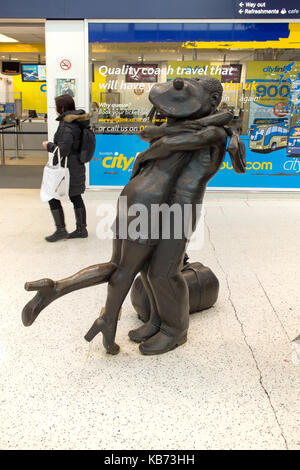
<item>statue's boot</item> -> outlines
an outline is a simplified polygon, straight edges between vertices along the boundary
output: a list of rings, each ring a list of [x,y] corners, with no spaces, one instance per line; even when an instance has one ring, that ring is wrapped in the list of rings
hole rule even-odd
[[[145,355],[153,355],[165,353],[183,344],[187,341],[187,334],[189,323],[189,306],[188,289],[181,272],[175,275],[160,277],[152,277],[151,284],[155,293],[155,298],[157,302],[159,315],[161,321],[160,330],[140,344],[139,348],[141,353]]]
[[[155,294],[157,309],[161,323],[159,331],[141,343],[139,347],[141,353],[145,355],[153,355],[165,353],[183,344],[187,341],[187,334],[189,323],[189,305],[188,288],[181,271],[177,270],[169,275],[159,276],[159,270],[160,266],[156,266],[152,272],[152,276],[150,276],[151,285]],[[175,255],[172,259],[176,260]],[[168,269],[167,263],[165,268]]]
[[[109,262],[88,267],[69,277],[58,281],[54,281],[51,279],[43,279],[36,281],[25,283],[25,290],[30,291],[37,291],[37,293],[33,299],[27,303],[22,312],[22,321],[25,326],[30,326],[36,319],[42,310],[55,300],[73,291],[107,282],[117,267],[117,263]]]
[[[152,309],[151,310],[149,320],[145,323],[136,329],[129,331],[128,335],[130,339],[131,340],[137,343],[140,343],[146,340],[154,335],[159,332],[160,328],[161,321],[159,316],[156,310]]]
[[[141,353],[144,355],[156,355],[165,353],[174,349],[183,344],[187,341],[187,330],[181,332],[173,335],[168,334],[162,330],[161,330],[153,336],[152,336],[144,342],[140,344],[139,348]]]
[[[115,321],[108,323],[104,318],[100,317],[95,321],[90,329],[85,336],[86,341],[91,342],[96,335],[101,332],[103,336],[103,345],[105,348],[107,353],[110,354],[115,355],[119,353],[120,349],[119,345],[115,343],[115,338],[117,326],[117,321]]]

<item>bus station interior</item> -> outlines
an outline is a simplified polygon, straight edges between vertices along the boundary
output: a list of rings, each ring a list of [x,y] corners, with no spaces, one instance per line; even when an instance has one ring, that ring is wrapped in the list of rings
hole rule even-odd
[[[200,241],[189,250],[190,261],[200,261],[214,271],[220,282],[219,300],[214,307],[191,316],[188,343],[168,354],[144,358],[126,334],[140,324],[128,295],[123,307],[116,338],[122,349],[117,357],[106,355],[100,337],[88,345],[82,337],[105,303],[106,286],[81,290],[50,305],[30,329],[21,324],[21,309],[31,297],[23,288],[25,281],[45,277],[60,279],[86,266],[108,261],[111,250],[111,239],[98,238],[101,206],[115,205],[121,188],[89,187],[84,195],[88,216],[89,238],[46,243],[44,237],[54,228],[48,209],[38,198],[44,164],[49,158],[41,143],[48,138],[47,87],[55,85],[44,81],[25,81],[21,74],[11,75],[0,74],[0,164],[0,254],[1,266],[0,299],[0,373],[1,391],[0,448],[11,449],[181,449],[300,449],[299,420],[299,384],[300,351],[299,328],[300,297],[299,284],[300,194],[299,171],[290,176],[292,189],[246,188],[208,188],[200,226]],[[177,40],[176,24],[160,26],[164,40],[138,42],[135,35],[129,42],[122,41],[127,26],[100,25],[100,21],[90,28],[88,51],[89,112],[96,136],[106,146],[105,137],[122,135],[137,138],[139,128],[150,124],[152,107],[148,99],[148,82],[138,82],[134,88],[120,71],[126,65],[159,67],[158,83],[174,78],[177,67],[194,70],[196,64],[205,71],[235,67],[240,75],[237,79],[224,78],[223,108],[231,110],[234,116],[231,124],[252,147],[253,153],[273,162],[287,147],[287,81],[266,89],[259,72],[259,63],[263,63],[271,87],[275,65],[298,63],[300,72],[300,23],[292,23],[289,37],[282,25],[283,37],[275,47],[255,47],[219,40],[217,23],[212,27],[207,23],[199,23],[209,40],[191,48],[187,41]],[[44,20],[0,20],[0,33],[18,42],[0,42],[0,62],[14,61],[24,65],[46,65],[46,75],[55,65],[47,61]],[[273,118],[266,114],[256,118],[251,104],[255,97],[268,105],[280,95],[280,103]],[[64,203],[68,231],[73,230],[74,218],[71,203]],[[165,116],[155,116],[153,124],[164,122]],[[280,176],[268,175],[269,187]],[[252,169],[259,176],[262,168]]]
[[[3,121],[8,114],[15,114],[19,121],[18,131],[47,132],[47,113],[46,94],[41,89],[42,82],[34,83],[27,83],[22,80],[22,75],[9,76],[1,74],[0,87],[0,100],[2,104],[11,103],[15,104],[13,113],[1,113]],[[1,34],[18,42],[1,42],[1,62],[12,61],[23,63],[45,64],[45,42],[44,21],[33,21],[28,22],[20,21],[16,23],[1,20]],[[26,134],[10,135],[6,134],[4,140],[5,165],[43,165],[47,159],[47,155],[42,149],[41,144],[44,139],[45,135],[39,134],[34,135]],[[16,128],[12,127],[10,131]]]
[[[175,77],[177,67],[187,68],[197,64],[207,72],[207,67],[215,67],[219,77],[222,69],[234,65],[238,67],[239,76],[232,81],[227,75],[222,81],[224,90],[222,103],[234,114],[233,126],[243,135],[249,135],[254,120],[250,121],[250,108],[251,98],[260,101],[265,99],[276,100],[280,96],[283,106],[286,99],[286,87],[269,91],[271,95],[267,96],[263,85],[259,85],[259,80],[253,79],[258,62],[275,64],[300,60],[300,49],[293,47],[298,43],[291,38],[286,49],[283,44],[278,44],[278,49],[268,47],[255,49],[244,44],[239,50],[239,42],[232,47],[228,47],[226,42],[216,41],[215,49],[210,42],[218,32],[224,30],[224,25],[201,25],[200,31],[205,31],[209,41],[198,44],[193,48],[191,44],[172,40],[172,34],[176,39],[176,28],[173,24],[168,29],[164,23],[155,27],[171,32],[169,39],[164,33],[164,42],[154,41],[134,42],[134,38],[129,42],[110,42],[110,38],[117,38],[120,33],[113,35],[114,28],[107,25],[103,33],[99,33],[89,43],[89,62],[90,110],[94,130],[98,133],[136,133],[140,126],[149,123],[150,104],[147,97],[150,83],[127,84],[124,88],[117,87],[121,76],[110,72],[131,64],[140,65],[154,64],[161,72],[157,77],[158,82],[165,81]],[[0,112],[2,124],[11,122],[12,127],[2,134],[1,147],[1,163],[7,165],[44,165],[47,160],[47,154],[40,146],[47,132],[47,88],[46,81],[31,81],[24,78],[20,69],[20,73],[12,76],[0,75],[0,93],[2,106],[7,103],[14,104],[13,113]],[[43,20],[36,20],[12,22],[1,20],[1,32],[13,41],[0,43],[1,61],[14,61],[24,65],[29,64],[46,65],[45,46],[45,25]],[[282,114],[278,113],[279,120],[287,114],[283,108]],[[295,30],[294,34],[298,33],[298,24],[291,24]],[[198,29],[199,25],[190,25],[189,30]],[[175,72],[168,75],[168,67],[174,68]],[[129,25],[123,25],[123,35]],[[21,132],[36,132],[36,134],[26,134]],[[268,75],[272,82],[272,70]],[[12,125],[17,123],[18,129]],[[102,36],[105,42],[100,42]],[[187,78],[191,75],[184,74]]]

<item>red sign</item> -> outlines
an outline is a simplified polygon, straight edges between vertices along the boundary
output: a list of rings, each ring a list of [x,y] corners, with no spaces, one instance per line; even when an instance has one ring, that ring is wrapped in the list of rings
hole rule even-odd
[[[242,67],[242,64],[232,64],[228,65],[222,65],[221,83],[229,82],[236,83],[240,83]]]
[[[138,83],[157,82],[158,64],[125,64],[126,70],[125,81],[132,83]]]
[[[71,62],[69,60],[65,59],[61,61],[60,64],[61,69],[65,70],[69,70],[71,67]]]
[[[285,115],[289,114],[289,107],[287,102],[277,102],[273,107],[273,112],[275,116],[282,117],[287,116]]]

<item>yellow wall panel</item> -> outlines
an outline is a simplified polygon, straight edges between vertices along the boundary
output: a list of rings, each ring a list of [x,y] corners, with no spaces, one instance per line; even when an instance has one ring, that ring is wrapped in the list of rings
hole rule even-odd
[[[47,113],[47,101],[46,92],[41,90],[41,87],[46,90],[46,82],[23,82],[21,75],[12,76],[13,80],[13,92],[22,92],[22,101],[23,109],[35,109],[37,113]]]

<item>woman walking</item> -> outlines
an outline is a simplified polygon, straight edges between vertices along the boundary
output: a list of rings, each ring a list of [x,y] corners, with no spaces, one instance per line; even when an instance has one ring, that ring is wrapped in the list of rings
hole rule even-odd
[[[64,165],[64,159],[67,158],[67,164],[70,174],[70,181],[69,196],[72,203],[73,203],[76,221],[76,230],[70,234],[66,231],[64,215],[63,209],[60,200],[54,199],[49,201],[50,208],[56,227],[56,231],[51,235],[44,238],[49,242],[55,242],[62,239],[71,238],[85,238],[89,236],[86,227],[86,211],[82,195],[85,190],[85,166],[80,160],[80,152],[82,129],[90,126],[89,115],[82,110],[76,110],[73,98],[68,93],[55,98],[57,118],[59,125],[54,137],[54,142],[43,141],[43,147],[50,153],[54,152],[55,148],[59,147],[62,159],[62,165]],[[54,164],[57,164],[57,155],[54,159]]]

